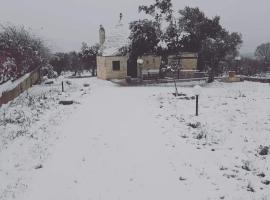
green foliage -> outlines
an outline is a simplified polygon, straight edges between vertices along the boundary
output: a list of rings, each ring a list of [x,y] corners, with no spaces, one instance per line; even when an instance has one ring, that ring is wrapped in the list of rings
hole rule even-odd
[[[80,55],[82,61],[87,69],[92,69],[92,73],[93,77],[95,74],[95,70],[97,66],[97,62],[96,59],[97,55],[99,55],[100,46],[97,44],[92,46],[88,46],[84,41],[82,44]]]
[[[58,52],[60,53],[56,53],[51,57],[50,62],[50,63],[53,67],[53,70],[57,72],[58,76],[62,73],[60,72],[70,69],[71,64],[70,61],[69,55],[68,53],[64,53]]]
[[[130,23],[130,27],[131,33],[129,38],[131,41],[130,48],[130,52],[132,57],[136,57],[141,56],[148,53],[152,53],[156,52],[157,46],[160,40],[157,33],[156,24],[155,22],[145,19],[144,20],[140,20],[136,21]]]
[[[179,25],[181,26],[183,31],[185,34],[182,39],[183,49],[185,51],[198,52],[201,50],[203,41],[207,39],[213,38],[213,39],[217,37],[222,30],[222,28],[220,24],[220,17],[217,16],[211,19],[207,18],[203,12],[196,7],[196,8],[185,7],[184,9],[179,11],[180,16],[178,20]]]
[[[242,43],[242,36],[236,32],[230,33],[223,28],[220,24],[220,17],[216,16],[211,19],[205,16],[205,14],[197,8],[186,7],[178,12],[180,13],[179,23],[183,30],[185,34],[182,38],[181,42],[183,46],[183,51],[199,52],[199,64],[201,70],[208,70],[209,74],[209,82],[213,81],[214,77],[219,70],[218,69],[221,62],[225,60],[229,56],[236,55],[238,49]]]
[[[181,41],[183,31],[181,26],[179,26],[179,23],[173,22],[171,22],[168,26],[163,35],[163,39],[167,45],[167,53],[170,54],[175,54],[176,52],[180,52],[183,46],[182,43],[182,39]]]
[[[170,54],[177,54],[184,51],[189,52],[195,52],[199,53],[199,69],[204,70],[208,70],[210,79],[208,81],[213,81],[214,75],[225,68],[220,66],[221,63],[225,64],[226,59],[233,58],[237,55],[239,46],[241,45],[242,41],[241,35],[235,32],[230,33],[223,28],[220,23],[220,17],[216,16],[212,18],[209,18],[198,8],[185,7],[184,9],[178,11],[179,16],[173,16],[173,10],[171,0],[155,0],[155,2],[148,6],[143,5],[139,7],[139,12],[143,12],[153,17],[153,22],[148,20],[141,20],[132,22],[130,27],[131,31],[130,40],[131,38],[132,43],[129,50],[134,55],[139,56],[148,53],[159,53],[166,61],[166,57]],[[166,47],[159,47],[160,42],[166,44]],[[165,27],[165,31],[161,31],[161,26]]]
[[[143,5],[139,6],[139,12],[145,12],[145,13],[150,15],[155,18],[156,22],[159,22],[163,19],[161,18],[165,18],[166,21],[171,21],[171,20],[173,16],[173,12],[171,0],[155,0],[155,3],[148,6]]]
[[[220,62],[229,56],[235,57],[237,52],[237,49],[242,42],[241,36],[237,33],[230,33],[223,29],[223,30],[218,33],[215,38],[208,38],[204,40],[203,40],[201,49],[200,54],[201,52],[201,56],[210,69],[209,70],[209,82],[213,81],[220,64]]]

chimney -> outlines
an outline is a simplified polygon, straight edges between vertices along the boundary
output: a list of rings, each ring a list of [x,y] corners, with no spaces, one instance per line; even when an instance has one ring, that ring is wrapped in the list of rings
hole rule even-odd
[[[103,46],[103,45],[105,41],[106,36],[105,35],[105,30],[103,26],[101,25],[100,24],[99,35],[99,41],[101,46]]]

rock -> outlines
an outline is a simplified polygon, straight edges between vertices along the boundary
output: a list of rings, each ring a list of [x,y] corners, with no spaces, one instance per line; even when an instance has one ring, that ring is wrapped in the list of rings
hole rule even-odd
[[[265,175],[262,171],[262,173],[260,173],[256,176],[261,177],[265,177]]]
[[[185,181],[187,179],[181,176],[179,178],[180,181]]]
[[[58,102],[60,103],[58,104],[66,105],[70,105],[74,103],[74,101],[70,100],[63,100]]]
[[[46,81],[45,80],[44,84],[49,85],[54,83],[54,81],[50,80]]]
[[[262,184],[269,185],[270,183],[270,181],[268,180],[264,180],[260,182],[264,183]]]
[[[260,146],[258,151],[259,155],[263,155],[262,156],[270,154],[269,153],[269,146]]]
[[[42,164],[39,164],[35,166],[35,169],[39,169],[43,168]]]

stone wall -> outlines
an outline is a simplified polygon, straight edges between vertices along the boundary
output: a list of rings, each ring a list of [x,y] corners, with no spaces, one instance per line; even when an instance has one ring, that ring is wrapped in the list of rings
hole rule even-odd
[[[0,106],[3,104],[5,104],[19,96],[22,93],[40,81],[40,70],[39,68],[30,73],[29,77],[28,77],[22,81],[18,83],[18,85],[14,88],[8,91],[3,92],[1,97],[0,98]]]
[[[180,65],[182,68],[182,70],[195,70],[197,69],[197,65],[198,55],[199,54],[195,53],[184,52],[178,55],[173,55],[169,56],[168,61],[168,63],[169,65],[176,64]]]
[[[158,69],[156,70],[160,69],[161,61],[161,56],[145,55],[146,56],[142,56],[142,60],[144,61],[142,65],[142,69],[145,70],[149,70]]]
[[[126,56],[98,56],[97,59],[97,77],[104,80],[115,79],[124,79],[127,75],[127,65],[128,57]],[[113,61],[120,61],[120,70],[115,71],[114,69],[113,71]]]

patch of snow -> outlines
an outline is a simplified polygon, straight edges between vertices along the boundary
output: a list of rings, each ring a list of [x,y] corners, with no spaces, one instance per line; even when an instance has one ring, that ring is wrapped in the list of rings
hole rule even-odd
[[[28,73],[24,75],[18,79],[14,81],[12,81],[10,80],[0,85],[0,97],[1,97],[3,92],[9,91],[13,89],[19,84],[27,78],[29,77],[30,73]]]
[[[123,24],[124,23],[119,23],[110,30],[107,35],[108,35],[105,41],[102,54],[104,56],[113,56],[119,54],[119,49],[127,45],[129,41],[128,36],[129,38],[129,31],[128,27]]]
[[[57,79],[54,86],[36,86],[29,91],[30,96],[43,96],[41,91],[45,92],[46,97],[43,101],[37,100],[29,104],[29,98],[24,94],[6,108],[6,126],[0,125],[1,141],[7,141],[1,144],[0,159],[0,199],[6,200],[17,199],[23,200],[94,199],[153,199],[157,200],[172,199],[203,199],[243,199],[247,200],[270,198],[268,182],[270,178],[270,155],[260,155],[259,151],[264,146],[269,146],[270,140],[270,110],[269,106],[270,94],[269,84],[248,82],[232,83],[215,82],[211,84],[204,84],[199,99],[199,116],[195,117],[195,102],[192,87],[178,87],[180,97],[173,96],[174,86],[162,87],[158,85],[150,87],[120,87],[107,81],[102,81],[95,78],[71,80],[73,87],[67,89],[66,93],[61,93],[60,83]],[[67,107],[56,104],[61,99],[72,99],[81,103]],[[28,131],[13,139],[8,139],[7,135],[16,136],[19,130]],[[84,83],[89,81],[90,89],[82,87]],[[19,122],[24,125],[20,127]],[[38,113],[40,109],[42,114]]]

